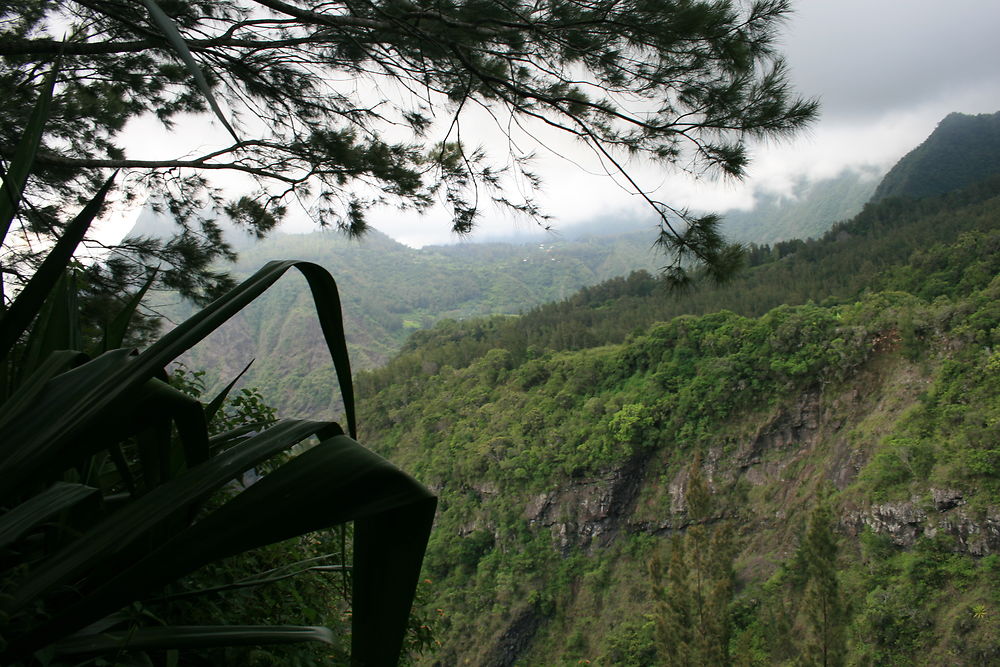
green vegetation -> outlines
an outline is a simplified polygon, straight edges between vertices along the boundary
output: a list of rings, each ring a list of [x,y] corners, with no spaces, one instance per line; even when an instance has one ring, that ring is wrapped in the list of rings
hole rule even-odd
[[[938,192],[922,174],[941,141],[968,129],[954,117],[883,185],[878,202],[816,241],[784,241],[740,251],[721,238],[717,216],[693,216],[652,201],[669,266],[663,278],[635,272],[518,316],[442,322],[415,335],[391,365],[358,377],[367,442],[408,466],[441,496],[441,508],[428,490],[358,442],[354,398],[337,286],[322,267],[306,261],[270,262],[237,287],[209,262],[231,255],[217,225],[197,214],[210,191],[201,169],[233,170],[280,182],[282,190],[242,196],[222,207],[233,220],[262,235],[285,213],[285,201],[319,188],[315,217],[355,236],[366,230],[365,208],[384,201],[423,210],[440,194],[459,234],[472,228],[482,199],[541,220],[532,198],[507,199],[505,173],[456,139],[465,104],[541,120],[583,138],[626,178],[610,147],[684,168],[742,176],[748,140],[787,135],[812,120],[817,106],[790,93],[773,39],[788,2],[438,3],[432,13],[412,3],[143,2],[32,2],[0,10],[1,140],[13,150],[3,172],[0,222],[5,289],[0,336],[0,661],[10,665],[346,662],[386,666],[442,643],[433,659],[444,664],[934,664],[979,665],[1000,661],[1000,539],[993,528],[1000,519],[1000,339],[1000,183],[990,160],[969,150]],[[207,375],[165,367],[258,297],[293,266],[306,278],[332,365],[293,378],[279,365],[263,369],[288,404],[328,410],[338,382],[348,434],[334,421],[279,421],[254,390],[200,401]],[[555,254],[447,291],[406,284],[404,300],[374,299],[365,317],[395,341],[442,311],[510,310],[572,290],[581,276],[552,270]],[[173,242],[133,239],[130,258],[82,269],[72,259],[117,178],[112,168],[141,169],[185,228]],[[113,143],[127,120],[151,110],[165,123],[184,112],[211,111],[235,141],[206,156],[135,162]],[[221,296],[157,340],[153,325],[127,332],[145,291],[157,283],[198,299]],[[426,92],[414,106],[334,95],[326,79],[344,74]],[[305,309],[274,306],[246,327],[273,348]],[[751,269],[736,283],[677,296],[666,289],[689,284],[692,265],[717,281],[730,278],[745,257]],[[444,137],[430,137],[429,111],[439,101],[455,117]],[[387,143],[383,130],[395,124],[413,131],[402,143]],[[412,274],[456,280],[435,260]],[[622,256],[593,252],[595,276]],[[232,124],[217,97],[252,121]],[[534,186],[521,154],[506,158]],[[426,588],[411,614],[422,566]],[[141,262],[159,258],[162,272],[147,272]],[[362,201],[357,185],[379,193]]]
[[[650,566],[657,612],[658,664],[670,667],[683,667],[689,665],[723,665],[729,663],[731,624],[730,618],[734,581],[733,563],[734,547],[730,526],[725,523],[710,527],[704,524],[714,521],[711,492],[702,473],[700,456],[696,455],[687,473],[685,496],[688,524],[682,535],[678,532],[671,541],[670,558],[665,579],[661,563],[655,557]]]
[[[350,564],[345,530],[335,551],[316,538],[318,560],[338,559],[335,569],[350,573],[350,653],[337,656],[354,664],[392,664],[399,658],[437,499],[405,474],[357,443],[354,398],[337,286],[325,269],[305,262],[272,262],[140,352],[122,347],[132,315],[157,276],[149,275],[142,289],[108,310],[108,302],[93,304],[101,317],[100,337],[89,336],[81,324],[73,256],[112,186],[114,174],[75,216],[24,285],[0,311],[0,592],[0,659],[6,665],[53,665],[110,660],[151,664],[152,655],[170,665],[208,648],[306,642],[338,643],[327,626],[276,624],[275,600],[257,599],[258,604],[200,626],[190,598],[274,583],[296,573],[296,563],[285,562],[266,572],[253,571],[263,563],[304,551],[301,547],[269,549],[276,544],[354,521]],[[171,386],[165,367],[253,300],[294,266],[307,278],[342,394],[349,437],[337,422],[281,421],[248,390],[226,403],[231,385],[205,405],[191,395],[200,386],[200,375],[179,375]],[[0,231],[5,235],[16,214],[44,132],[57,70],[53,70],[30,118],[0,192]],[[240,581],[210,585],[221,569],[223,578],[238,572]],[[308,620],[328,620],[330,613],[305,609]],[[261,476],[248,484],[247,473]],[[311,594],[328,592],[320,585]]]
[[[758,317],[781,305],[850,303],[866,290],[905,291],[925,299],[969,293],[974,288],[984,288],[1000,266],[995,218],[1000,207],[1000,176],[955,194],[918,201],[891,200],[867,207],[858,217],[833,227],[820,241],[779,243],[772,247],[751,247],[748,254],[753,266],[729,285],[673,294],[663,280],[641,272],[585,288],[569,299],[537,307],[521,317],[450,323],[412,335],[400,356],[385,367],[359,379],[379,387],[394,382],[394,378],[424,364],[463,368],[496,346],[506,349],[518,364],[543,351],[577,350],[624,341],[629,334],[680,315],[714,313],[725,309],[749,317]]]
[[[336,274],[344,295],[343,309],[354,368],[371,369],[387,362],[402,346],[414,329],[429,328],[441,320],[463,319],[497,313],[516,314],[539,304],[569,296],[582,286],[594,284],[642,265],[654,271],[658,262],[645,234],[616,239],[550,240],[546,243],[523,246],[491,244],[409,249],[374,231],[361,242],[344,240],[333,233],[317,233],[305,235],[278,235],[247,249],[234,266],[234,276],[248,275],[269,256],[294,257],[320,264]],[[301,281],[280,284],[185,357],[190,367],[210,369],[205,381],[210,388],[220,388],[251,359],[256,359],[245,378],[281,410],[316,417],[328,414],[336,397],[319,388],[333,377],[333,368],[322,356],[322,336],[312,317],[308,293]],[[189,305],[163,308],[174,319],[183,319],[193,310]]]
[[[887,174],[874,193],[873,200],[878,201],[887,198],[920,198],[939,195],[966,187],[1000,171],[1000,112],[992,114],[967,115],[953,112],[943,119],[928,139],[901,159]]]
[[[480,243],[410,249],[373,230],[361,241],[349,241],[332,232],[297,235],[276,235],[245,247],[233,267],[234,276],[247,276],[269,257],[294,257],[318,263],[337,275],[345,293],[344,307],[354,367],[363,371],[386,364],[404,345],[414,329],[428,329],[445,320],[462,320],[496,314],[515,315],[573,296],[581,287],[607,291],[609,286],[598,283],[638,271],[652,313],[673,302],[654,277],[664,261],[650,246],[647,230],[609,236],[601,225],[588,236],[544,234],[533,244]],[[211,337],[184,358],[193,367],[211,369],[207,380],[210,388],[220,388],[251,359],[256,360],[245,378],[283,410],[316,417],[327,414],[336,398],[318,388],[332,376],[332,368],[316,358],[323,343],[311,317],[307,292],[293,283],[273,289],[228,325],[222,335]],[[795,206],[774,200],[745,215],[728,214],[722,225],[739,241],[823,234],[836,221],[850,216],[832,214],[827,203],[834,200],[856,212],[874,185],[843,174],[839,179],[812,186]],[[749,260],[756,264],[786,256],[804,244],[798,241],[769,246],[749,245]],[[133,230],[132,235],[169,236],[172,226],[143,221]],[[191,306],[168,306],[161,309],[175,320],[190,314]],[[585,345],[595,332],[566,327],[566,334],[580,336]],[[782,225],[782,234],[765,227],[766,220]],[[725,308],[740,309],[741,300],[731,298]],[[164,296],[161,301],[177,301],[176,297]],[[234,238],[246,237],[236,229]]]
[[[310,626],[190,625],[193,615],[181,614],[182,626],[163,626],[157,609],[164,586],[175,586],[167,597],[200,595],[199,579],[182,579],[197,569],[230,556],[353,520],[357,525],[351,569],[352,661],[394,662],[399,651],[436,500],[421,487],[345,435],[336,423],[283,421],[271,427],[247,423],[210,437],[206,423],[220,408],[224,395],[204,406],[155,377],[165,364],[254,297],[295,263],[273,263],[227,297],[180,326],[132,360],[127,350],[111,350],[88,361],[84,352],[40,350],[38,367],[25,376],[20,358],[32,358],[17,346],[4,359],[8,379],[14,377],[0,419],[6,449],[0,463],[4,503],[11,509],[4,515],[4,659],[7,664],[34,664],[33,653],[68,655],[149,651],[310,640],[334,643],[328,629]],[[298,263],[325,304],[318,310],[343,379],[349,376],[334,283],[319,267]],[[260,481],[234,493],[228,482],[315,434],[319,442],[283,462],[275,462]],[[46,314],[33,333],[46,341],[63,341],[62,320]],[[272,419],[246,392],[234,402],[235,417]],[[73,309],[62,302],[73,293],[56,289],[47,301],[49,312]],[[347,422],[354,434],[353,403],[346,383]],[[115,616],[116,610],[130,602],[140,614]],[[409,531],[387,530],[401,520],[410,524]],[[23,305],[34,293],[26,289],[14,304]],[[246,580],[265,579],[243,569]],[[223,411],[223,427],[234,415]],[[346,555],[343,549],[323,557]]]
[[[653,664],[666,642],[705,627],[657,597],[663,588],[683,591],[682,575],[706,549],[666,537],[679,529],[691,536],[682,473],[697,455],[711,475],[716,515],[735,525],[735,594],[728,608],[728,654],[733,664],[981,664],[995,659],[997,587],[990,574],[997,545],[984,525],[1000,507],[995,454],[1000,396],[995,349],[1000,328],[999,183],[994,179],[959,193],[916,201],[886,200],[839,226],[820,241],[754,249],[757,265],[730,286],[665,298],[658,280],[638,274],[602,284],[519,317],[447,322],[415,334],[397,360],[357,378],[372,442],[441,492],[441,512],[428,550],[427,573],[435,582],[434,608],[443,610],[437,659],[447,663],[550,664]],[[742,313],[716,309],[719,303],[738,307]],[[686,307],[696,313],[663,318]]]
[[[835,521],[831,508],[822,499],[810,515],[807,531],[800,548],[808,579],[803,602],[808,638],[803,649],[803,656],[809,663],[825,667],[833,667],[845,664],[847,614],[837,570],[837,540],[834,530]]]

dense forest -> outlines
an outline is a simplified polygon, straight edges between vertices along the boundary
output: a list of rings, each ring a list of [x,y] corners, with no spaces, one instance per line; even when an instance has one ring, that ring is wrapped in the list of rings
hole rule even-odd
[[[1000,179],[984,160],[976,181],[939,195],[875,197],[862,211],[811,239],[748,244],[745,270],[730,283],[678,290],[654,270],[622,271],[629,258],[647,252],[626,235],[616,243],[587,238],[527,246],[491,244],[411,251],[376,235],[370,245],[305,236],[277,237],[274,246],[315,258],[337,243],[359,259],[339,261],[348,323],[369,332],[378,318],[394,336],[358,375],[360,439],[431,487],[440,502],[407,641],[410,658],[422,664],[534,665],[539,664],[739,664],[978,665],[1000,660],[999,478],[1000,314]],[[272,301],[221,340],[226,345],[266,351],[308,313],[298,306],[297,285],[278,285]],[[292,367],[312,348],[303,346],[275,354],[286,366],[265,360],[252,383],[282,378],[278,401],[332,381],[332,368],[300,380]],[[317,389],[283,408],[326,411],[332,398]],[[555,300],[575,278],[586,287]],[[233,376],[210,355],[199,359]],[[598,282],[601,270],[623,274]],[[923,146],[938,146],[940,128]]]
[[[742,664],[925,664],[982,665],[1000,660],[1000,596],[998,559],[1000,402],[1000,181],[995,177],[942,196],[882,199],[817,240],[751,247],[745,275],[722,287],[671,294],[661,279],[643,272],[611,280],[518,316],[447,322],[414,334],[396,360],[358,376],[364,437],[378,451],[403,464],[439,494],[441,505],[425,564],[425,615],[440,646],[426,664]]]
[[[457,1],[316,0],[32,0],[0,4],[0,475],[0,664],[18,667],[105,665],[684,665],[976,665],[1000,663],[1000,167],[996,116],[951,115],[877,185],[869,168],[850,168],[819,183],[807,176],[846,162],[810,149],[807,169],[757,191],[755,211],[729,217],[689,208],[665,178],[743,180],[764,145],[792,139],[821,120],[819,95],[797,93],[782,39],[792,0]],[[592,219],[593,228],[532,241],[408,249],[369,228],[382,211],[429,215],[458,237],[474,232],[486,216],[509,215],[547,228],[547,162],[535,171],[538,150],[620,185],[643,212]],[[142,200],[148,205],[133,234],[115,241],[99,227]],[[276,235],[293,207],[324,233]],[[578,201],[592,212],[618,207],[596,188]]]
[[[348,240],[336,232],[277,235],[255,243],[233,228],[228,235],[241,254],[232,268],[235,276],[248,276],[270,257],[290,257],[317,262],[332,271],[342,289],[346,330],[354,369],[365,370],[385,365],[415,333],[427,331],[443,320],[462,320],[491,315],[519,315],[544,304],[580,298],[579,288],[593,288],[596,294],[617,289],[609,281],[641,270],[646,281],[659,274],[666,260],[652,247],[652,222],[606,220],[599,224],[559,229],[531,243],[466,243],[410,249],[373,230],[360,240]],[[274,406],[295,414],[321,417],[340,399],[319,389],[333,379],[333,368],[325,358],[323,337],[312,315],[311,301],[302,281],[285,280],[183,358],[188,368],[205,370],[209,390],[224,387],[251,359],[255,361],[243,380],[260,390]],[[737,239],[751,241],[748,258],[751,263],[762,262],[764,253],[788,253],[798,245],[782,239],[821,236],[834,224],[858,212],[876,184],[852,172],[799,187],[795,199],[764,197],[753,211],[731,213],[724,221],[725,229]],[[152,216],[147,209],[129,234],[134,237],[165,236],[173,226],[165,216]],[[158,310],[176,322],[193,313],[193,306],[172,294],[158,295]],[[616,224],[627,230],[617,234]]]
[[[936,260],[930,259],[936,244],[954,244],[966,231],[974,234],[963,241],[968,247],[977,244],[975,233],[993,222],[1000,182],[995,177],[967,189],[938,198],[920,200],[896,199],[868,205],[860,215],[834,227],[817,241],[786,241],[769,246],[751,245],[748,252],[749,269],[733,283],[714,288],[705,286],[688,292],[674,293],[664,279],[644,271],[585,288],[567,300],[542,305],[519,317],[444,323],[431,330],[416,332],[409,339],[401,355],[385,367],[366,376],[376,383],[392,384],[395,367],[428,362],[462,368],[497,346],[505,347],[519,363],[538,350],[579,349],[623,341],[631,332],[680,315],[695,315],[727,310],[746,316],[759,316],[780,305],[849,302],[866,290],[910,289],[927,300],[941,295],[952,296],[964,282],[954,267],[918,286],[910,275]]]
[[[343,295],[343,308],[353,368],[373,368],[388,362],[414,331],[432,327],[441,319],[461,319],[498,313],[516,314],[537,305],[570,296],[582,286],[598,283],[641,266],[656,272],[658,259],[650,248],[648,231],[613,239],[551,240],[527,245],[493,244],[465,244],[455,247],[408,248],[375,231],[360,241],[351,241],[334,232],[276,236],[243,251],[233,270],[237,276],[249,275],[271,257],[291,257],[316,262],[335,274]],[[249,385],[259,388],[273,405],[298,415],[326,416],[339,399],[330,389],[334,374],[304,281],[292,279],[280,283],[183,359],[191,369],[207,369],[209,388],[222,388],[251,360],[255,360],[245,379]],[[160,300],[175,304],[159,308],[177,322],[189,315],[193,307],[165,294]]]

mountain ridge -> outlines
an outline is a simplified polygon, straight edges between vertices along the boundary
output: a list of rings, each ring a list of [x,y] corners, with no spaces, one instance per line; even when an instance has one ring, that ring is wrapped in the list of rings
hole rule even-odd
[[[731,566],[736,586],[716,620],[731,631],[725,651],[736,665],[796,665],[814,640],[814,564],[804,543],[817,505],[830,504],[839,598],[850,612],[839,628],[850,664],[979,665],[1000,661],[1000,451],[1000,175],[936,197],[884,197],[816,239],[749,248],[752,268],[727,286],[672,297],[658,278],[640,273],[594,285],[561,302],[543,305],[519,317],[447,322],[414,334],[389,365],[359,375],[356,384],[367,443],[437,491],[440,507],[425,564],[428,615],[436,608],[441,649],[420,664],[582,664],[663,665],[673,649],[663,600],[684,595],[684,563],[674,557],[686,536],[713,526],[729,526],[736,546]],[[700,460],[716,508],[705,522],[693,519],[688,506],[693,460]],[[655,575],[657,561],[672,567],[669,582]]]
[[[426,562],[429,609],[442,610],[437,635],[444,646],[423,664],[662,664],[668,647],[654,629],[662,617],[649,562],[671,562],[672,538],[695,527],[685,508],[690,462],[699,454],[719,509],[711,521],[732,524],[738,548],[729,651],[746,664],[792,664],[806,650],[809,571],[801,547],[808,516],[820,497],[834,504],[843,603],[855,611],[846,625],[849,658],[859,664],[981,665],[1000,659],[995,616],[959,623],[983,604],[990,614],[1000,603],[995,575],[1000,547],[1000,470],[995,446],[1000,417],[1000,196],[995,195],[963,208],[928,213],[932,227],[946,217],[970,219],[952,239],[913,247],[908,257],[872,272],[874,290],[860,285],[854,296],[774,308],[754,318],[720,310],[633,328],[621,341],[549,346],[525,333],[505,335],[504,320],[448,325],[427,341],[416,340],[389,366],[360,375],[357,384],[365,442],[438,492],[440,508]],[[870,207],[867,221],[878,228],[883,210],[899,213],[898,234],[918,237],[903,218],[934,203],[889,201]],[[463,356],[463,344],[480,352]]]
[[[928,138],[898,161],[885,176],[874,192],[872,201],[876,202],[889,197],[903,197],[918,198],[946,193],[972,184],[1000,171],[1000,113],[971,115],[954,112],[943,118]]]

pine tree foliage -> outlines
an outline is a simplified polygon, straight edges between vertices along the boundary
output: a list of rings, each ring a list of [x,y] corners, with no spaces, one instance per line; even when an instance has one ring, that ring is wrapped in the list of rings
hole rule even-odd
[[[790,92],[784,63],[775,48],[775,32],[789,11],[789,1],[563,0],[548,3],[429,0],[230,0],[32,1],[0,5],[0,154],[8,161],[47,74],[55,71],[56,85],[46,132],[27,189],[33,202],[18,222],[21,237],[58,235],[63,207],[115,169],[126,170],[127,195],[164,192],[163,207],[187,226],[171,246],[147,242],[136,250],[178,268],[161,276],[189,294],[205,294],[223,277],[208,275],[209,262],[229,252],[214,223],[200,214],[211,203],[254,232],[265,233],[281,219],[291,202],[303,202],[315,220],[358,235],[366,229],[365,211],[376,202],[424,211],[438,200],[450,209],[455,232],[469,232],[487,201],[542,221],[546,218],[531,196],[514,195],[513,183],[540,185],[527,164],[541,130],[567,133],[591,149],[619,180],[642,193],[625,168],[625,160],[637,155],[692,172],[743,176],[748,163],[747,141],[791,133],[814,118],[817,105]],[[119,141],[129,120],[151,116],[180,132],[186,113],[212,112],[230,139],[199,154],[135,155]],[[738,255],[722,241],[715,216],[695,217],[643,195],[662,216],[661,244],[675,255],[674,274],[683,277],[681,258],[704,261],[718,277],[733,267]],[[492,115],[511,141],[499,156],[475,145],[462,121],[476,107]],[[239,173],[259,183],[257,188],[224,202],[206,175],[222,171]],[[4,249],[7,270],[29,272],[38,252],[11,239]]]
[[[654,559],[650,566],[656,602],[656,622],[661,664],[669,666],[712,665],[728,664],[729,655],[730,619],[729,607],[734,591],[733,559],[735,555],[730,527],[723,523],[709,527],[705,524],[713,518],[714,507],[710,488],[702,472],[700,454],[689,467],[685,498],[689,525],[682,536],[677,533],[672,540],[670,560],[665,574],[660,560]]]
[[[828,501],[821,501],[813,511],[810,517],[807,531],[801,550],[808,578],[805,591],[804,610],[809,635],[803,651],[803,664],[827,667],[838,667],[845,664],[846,646],[846,614],[837,573],[837,557],[838,549],[834,525],[835,519]]]

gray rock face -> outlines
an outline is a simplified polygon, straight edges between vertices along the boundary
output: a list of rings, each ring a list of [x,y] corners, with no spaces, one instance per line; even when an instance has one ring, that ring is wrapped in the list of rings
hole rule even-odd
[[[542,622],[542,618],[531,608],[520,613],[510,624],[496,644],[484,664],[489,667],[510,667],[514,665],[520,656],[529,645]]]
[[[793,459],[794,453],[806,446],[812,444],[821,425],[820,397],[818,393],[810,393],[804,395],[786,411],[760,429],[757,436],[740,444],[735,457],[735,474],[744,476],[751,484],[758,485],[781,477],[783,471]]]
[[[840,522],[855,536],[867,527],[877,534],[888,536],[897,546],[910,547],[922,536],[933,537],[940,534],[949,535],[955,539],[956,551],[976,556],[984,556],[1000,552],[1000,515],[994,511],[982,516],[963,508],[965,502],[961,493],[952,489],[931,489],[932,503],[917,497],[910,500],[874,505],[868,509],[847,513]]]
[[[932,495],[936,509],[940,512],[945,512],[962,505],[966,504],[962,492],[952,489],[931,489]]]
[[[841,519],[841,524],[853,527],[852,531],[856,534],[866,527],[872,530],[877,534],[890,536],[895,544],[912,546],[917,539],[925,533],[927,513],[912,501],[904,501],[875,505],[865,510],[853,512]]]
[[[550,528],[556,537],[561,548],[565,553],[573,547],[589,548],[607,546],[618,533],[630,513],[642,482],[645,465],[649,455],[639,455],[622,467],[614,469],[599,477],[582,480],[575,480],[566,486],[535,496],[525,506],[524,515],[530,525]]]

